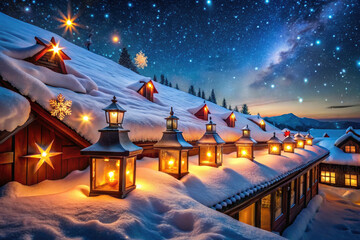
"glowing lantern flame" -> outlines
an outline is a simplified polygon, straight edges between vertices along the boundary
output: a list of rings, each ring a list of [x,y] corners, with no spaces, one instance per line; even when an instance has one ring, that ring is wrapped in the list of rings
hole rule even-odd
[[[273,146],[272,149],[273,152],[275,152],[279,149],[275,146]]]
[[[130,170],[126,171],[126,175],[129,175],[130,171],[128,171]]]
[[[298,143],[299,146],[303,146],[303,142],[301,141],[299,142]]]
[[[310,144],[313,142],[310,140],[308,140],[307,143]]]
[[[246,156],[247,155],[247,151],[245,150],[244,150],[241,152],[242,156]]]
[[[291,146],[289,144],[286,148],[287,150],[291,150]]]
[[[168,163],[168,164],[171,168],[174,164],[174,160],[169,160]]]
[[[212,156],[211,152],[207,152],[207,157],[211,157]]]

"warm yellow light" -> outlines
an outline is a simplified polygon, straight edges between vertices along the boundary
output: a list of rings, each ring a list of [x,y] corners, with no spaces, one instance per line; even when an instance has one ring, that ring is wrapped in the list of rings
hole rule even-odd
[[[115,174],[115,171],[110,171],[109,173],[108,171],[109,182],[111,183],[115,181],[115,176],[114,178]]]
[[[313,142],[311,140],[307,140],[307,143],[310,144]]]
[[[275,146],[273,146],[272,149],[272,151],[276,152],[277,150],[278,152],[278,148]]]
[[[120,160],[118,160],[116,164],[117,167],[120,167]]]
[[[303,142],[301,141],[299,142],[298,143],[299,146],[303,146]]]
[[[204,110],[205,111],[209,110],[208,109],[205,105]]]
[[[117,36],[113,36],[112,40],[114,43],[118,43],[119,41],[119,37]]]
[[[82,120],[86,122],[89,121],[89,117],[85,115],[85,117],[84,115],[82,119],[84,119]]]
[[[141,189],[142,187],[142,185],[141,184],[137,184],[136,187],[137,189]]]
[[[127,176],[130,172],[128,169],[126,172],[126,174]]]
[[[262,119],[260,123],[262,125],[264,125],[265,123]]]
[[[172,167],[174,164],[174,160],[169,160],[168,163],[168,165]]]
[[[154,87],[153,86],[149,81],[148,86],[150,88]]]
[[[181,163],[183,166],[185,162],[183,161],[181,161]]]
[[[247,151],[246,150],[242,150],[241,154],[243,155],[241,156],[246,156],[247,155]]]
[[[60,48],[59,46],[59,42],[57,43],[55,44],[57,45],[52,44],[52,48],[48,51],[53,51],[54,54],[59,54],[59,51],[63,49],[64,48]]]
[[[207,152],[207,157],[211,157],[212,156],[211,152]]]
[[[235,118],[235,114],[232,114],[231,117],[232,118],[234,119]]]
[[[42,157],[46,157],[47,155],[47,153],[45,152],[43,152],[41,153]]]
[[[110,160],[107,158],[105,158],[104,161],[107,162]]]
[[[70,27],[71,25],[72,27],[73,22],[69,19],[67,20],[66,21],[66,25]]]
[[[286,149],[289,150],[291,150],[291,146],[289,145],[287,145]]]

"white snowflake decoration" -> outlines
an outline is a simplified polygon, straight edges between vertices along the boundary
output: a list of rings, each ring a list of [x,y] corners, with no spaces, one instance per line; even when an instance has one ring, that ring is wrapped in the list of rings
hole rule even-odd
[[[147,56],[145,56],[145,54],[141,51],[138,53],[137,53],[135,58],[134,58],[136,66],[139,68],[144,69],[144,67],[147,67]]]
[[[55,116],[61,120],[63,120],[66,115],[71,115],[72,111],[71,112],[72,101],[70,100],[65,100],[65,97],[60,93],[57,97],[57,99],[52,99],[49,101],[51,108],[52,106],[51,115],[54,116]]]

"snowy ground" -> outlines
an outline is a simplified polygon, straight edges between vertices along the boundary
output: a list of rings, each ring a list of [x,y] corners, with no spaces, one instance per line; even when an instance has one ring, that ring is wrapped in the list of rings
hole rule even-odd
[[[326,239],[330,240],[332,239],[336,240],[345,239],[360,239],[360,190],[356,190],[343,188],[338,188],[320,184],[320,191],[323,192],[324,199],[317,213],[307,226],[304,234],[301,239],[307,240],[308,239]]]

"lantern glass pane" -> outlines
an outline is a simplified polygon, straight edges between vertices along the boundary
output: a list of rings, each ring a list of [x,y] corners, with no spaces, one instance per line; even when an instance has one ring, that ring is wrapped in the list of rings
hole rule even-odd
[[[300,140],[298,140],[297,143],[297,147],[299,148],[303,148],[304,146],[304,141]]]
[[[222,150],[222,146],[217,146],[217,163],[218,163],[222,164],[223,158]]]
[[[92,158],[93,170],[93,179],[92,186],[94,190],[113,191],[118,191],[119,189],[119,181],[120,163],[121,159],[95,158],[93,160]]]
[[[177,150],[160,150],[160,163],[161,171],[168,173],[178,174],[179,162],[179,151]]]
[[[250,136],[250,131],[248,130],[243,130],[243,136],[248,137]]]
[[[269,147],[270,154],[280,154],[278,153],[282,150],[280,150],[280,146],[277,144],[270,144]]]
[[[251,159],[253,158],[252,150],[252,146],[245,145],[241,145],[237,147],[237,153],[238,157],[242,158],[246,158]]]
[[[109,123],[113,125],[118,123],[118,112],[114,111],[109,111]]]
[[[293,144],[291,143],[284,143],[284,151],[287,152],[293,152],[294,148],[293,150]]]
[[[136,161],[135,157],[131,157],[126,159],[126,168],[125,175],[126,181],[125,188],[127,188],[134,185],[135,183],[135,161]]]
[[[212,126],[213,125],[210,124],[206,125],[206,128],[207,132],[211,132],[212,130]]]
[[[200,163],[206,165],[211,164],[215,164],[216,157],[215,154],[215,146],[207,145],[205,146],[200,146]]]
[[[186,151],[182,151],[181,154],[181,173],[185,173],[188,172],[188,152]]]
[[[307,142],[308,145],[312,145],[312,140],[310,139],[308,139]]]

